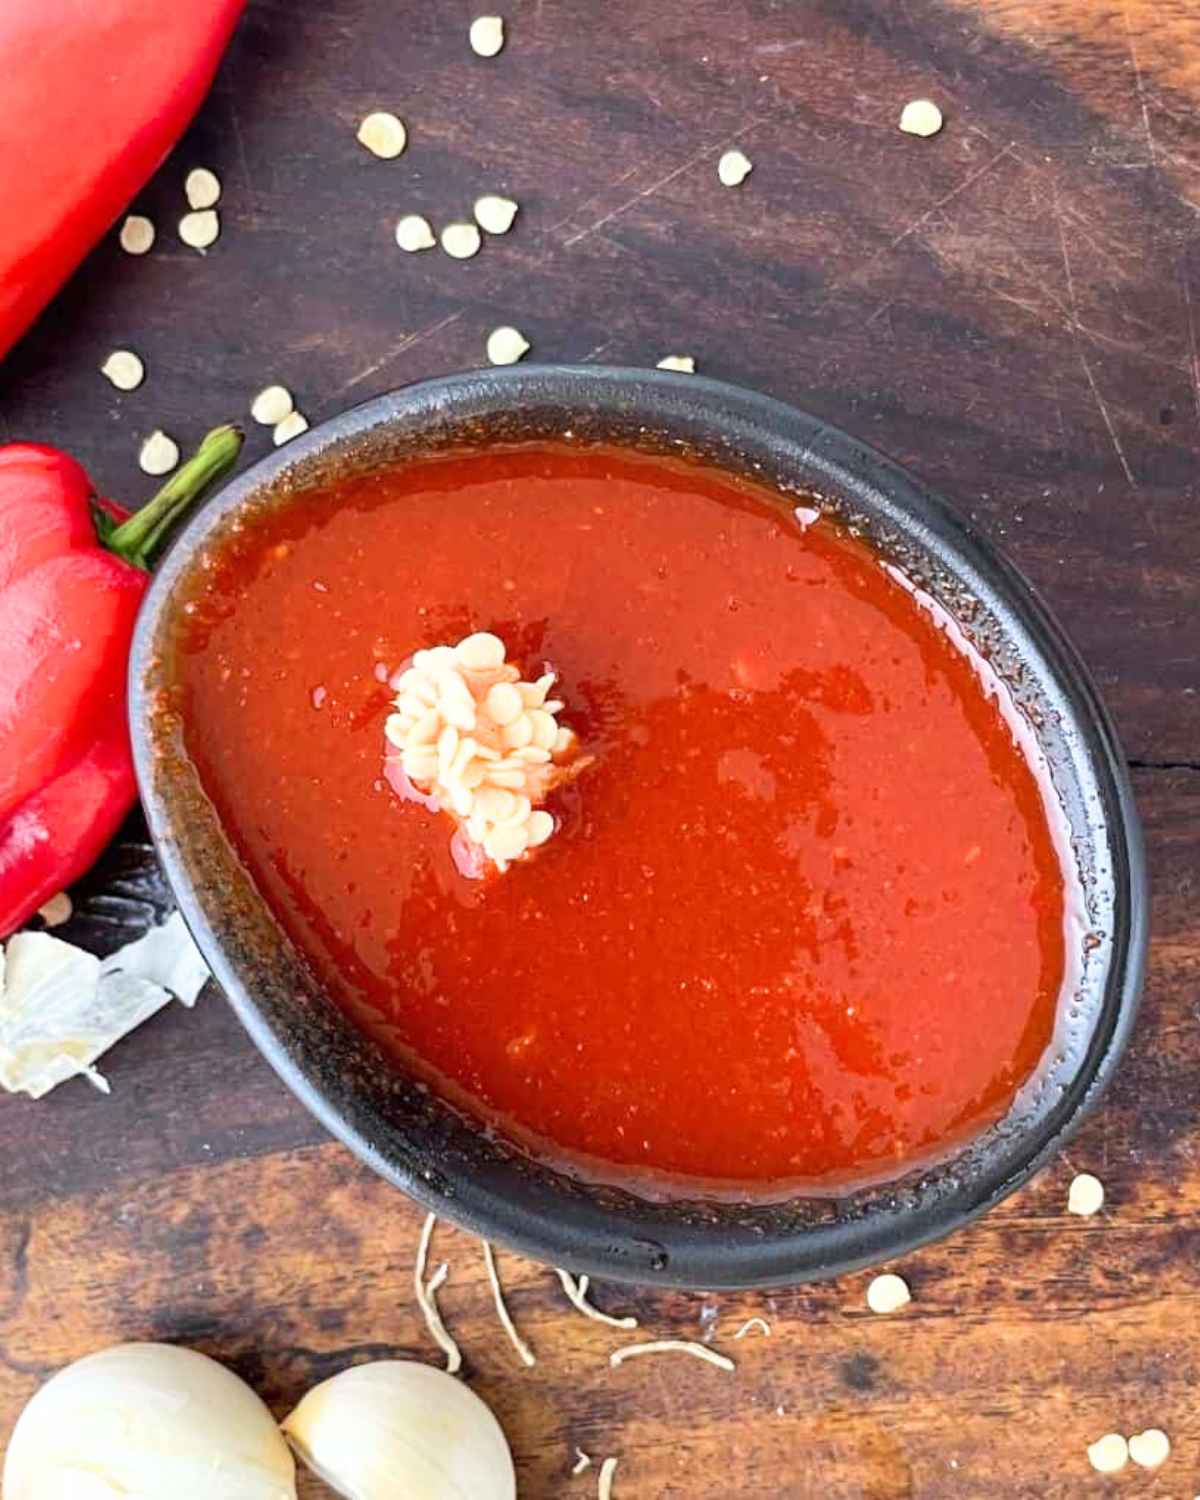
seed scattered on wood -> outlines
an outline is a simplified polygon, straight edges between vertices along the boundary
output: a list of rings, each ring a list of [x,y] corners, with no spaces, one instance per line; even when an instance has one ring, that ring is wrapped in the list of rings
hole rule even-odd
[[[137,388],[145,379],[145,369],[142,360],[130,350],[116,350],[111,353],[101,367],[101,371],[114,387],[122,391],[131,391]]]
[[[186,213],[179,222],[179,236],[183,243],[202,253],[216,241],[220,232],[219,216],[215,210],[207,209]]]
[[[1069,1212],[1076,1215],[1086,1217],[1096,1214],[1104,1204],[1104,1191],[1102,1183],[1091,1173],[1082,1173],[1075,1176],[1070,1184],[1067,1207]]]
[[[437,242],[428,220],[421,215],[411,214],[403,217],[396,223],[395,234],[396,243],[402,250],[411,253],[433,248]]]
[[[481,244],[480,229],[473,223],[455,222],[445,226],[441,234],[441,244],[444,251],[453,258],[464,259],[472,257],[479,251]]]
[[[156,430],[143,442],[139,454],[139,465],[143,472],[152,476],[162,476],[168,474],[177,467],[180,459],[180,451],[174,440],[161,430]]]
[[[940,131],[944,122],[941,110],[935,103],[927,99],[915,99],[904,105],[898,126],[903,132],[920,137],[931,137]]]
[[[741,184],[753,169],[753,164],[743,152],[737,149],[730,149],[720,157],[717,168],[717,172],[720,182],[727,187],[735,187]]]
[[[471,24],[469,32],[469,40],[471,48],[479,57],[489,58],[496,56],[503,48],[505,39],[504,22],[500,16],[482,16],[475,19]]]
[[[402,121],[391,112],[377,111],[366,116],[359,126],[356,138],[367,150],[380,159],[394,159],[403,153],[407,143],[407,131]]]
[[[482,196],[475,201],[473,210],[476,221],[485,232],[496,235],[505,234],[511,227],[518,211],[518,205],[514,200],[498,195],[491,194]]]
[[[669,355],[657,361],[657,368],[673,372],[695,374],[695,360],[693,356],[683,355]]]
[[[489,362],[494,365],[511,365],[521,360],[531,347],[519,330],[510,326],[501,326],[492,331],[487,340],[486,351]]]
[[[614,1351],[610,1356],[610,1365],[616,1367],[631,1358],[658,1353],[681,1352],[705,1361],[723,1370],[731,1372],[737,1368],[732,1360],[706,1346],[693,1341],[675,1340],[660,1340],[639,1344],[627,1345]]]
[[[220,181],[213,172],[205,168],[196,168],[188,173],[184,184],[185,195],[190,208],[197,211],[213,208],[219,201],[222,189]]]
[[[259,424],[274,427],[283,422],[294,410],[294,400],[288,388],[278,384],[274,384],[260,390],[254,399],[250,409],[252,418]]]
[[[132,255],[143,255],[151,249],[155,240],[155,228],[151,220],[141,215],[134,214],[126,217],[122,224],[118,240],[123,250]]]
[[[1128,1454],[1135,1464],[1149,1470],[1157,1469],[1167,1460],[1171,1451],[1170,1441],[1166,1433],[1160,1429],[1152,1428],[1131,1436],[1128,1441]]]
[[[1129,1456],[1129,1449],[1126,1439],[1120,1433],[1108,1433],[1087,1447],[1087,1456],[1090,1464],[1097,1472],[1105,1474],[1117,1473],[1125,1467]]]
[[[309,423],[306,417],[298,411],[293,410],[274,426],[273,441],[275,446],[279,447],[308,430]]]
[[[868,1286],[866,1298],[869,1309],[874,1313],[884,1315],[897,1312],[911,1301],[911,1294],[907,1283],[903,1278],[893,1273],[885,1273],[874,1278]]]

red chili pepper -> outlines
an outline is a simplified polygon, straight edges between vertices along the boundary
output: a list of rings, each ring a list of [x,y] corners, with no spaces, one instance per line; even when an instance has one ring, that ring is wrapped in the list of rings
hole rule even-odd
[[[22,333],[166,157],[205,95],[245,0],[0,0],[0,161],[3,165],[3,233],[0,237],[0,358]]]
[[[117,525],[113,507],[97,500],[87,474],[75,460],[49,447],[20,444],[0,448],[0,937],[4,937],[91,866],[136,800],[126,714],[126,668],[134,624],[154,554],[182,512],[235,462],[243,438],[229,426],[210,432],[193,458],[177,471],[149,504]]]

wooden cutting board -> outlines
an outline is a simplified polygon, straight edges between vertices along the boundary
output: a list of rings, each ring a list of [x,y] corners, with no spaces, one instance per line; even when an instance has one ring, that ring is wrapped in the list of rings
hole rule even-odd
[[[622,1335],[581,1320],[545,1268],[501,1254],[513,1314],[539,1358],[526,1372],[499,1333],[477,1243],[446,1228],[434,1249],[452,1268],[442,1301],[476,1387],[511,1434],[524,1500],[595,1494],[596,1467],[571,1479],[576,1450],[620,1457],[614,1499],[1073,1497],[1128,1490],[1185,1500],[1200,1491],[1200,1088],[1200,515],[1196,466],[1200,438],[1200,9],[1190,0],[607,0],[504,0],[509,45],[488,63],[467,50],[468,5],[252,2],[211,97],[189,136],[137,205],[160,226],[153,254],[138,260],[105,243],[0,372],[0,437],[55,441],[78,453],[110,492],[137,502],[153,487],[135,468],[139,441],[158,425],[185,442],[245,410],[258,387],[282,379],[313,421],[390,386],[480,362],[490,328],[515,323],[542,359],[651,364],[666,353],[693,353],[701,370],[791,399],[873,441],[945,491],[1024,567],[1080,644],[1118,719],[1146,823],[1154,887],[1152,966],[1141,1024],[1117,1085],[1064,1158],[982,1223],[903,1262],[914,1303],[892,1319],[867,1313],[864,1276],[767,1296],[597,1290],[598,1303],[638,1315],[648,1336],[707,1338],[738,1361],[733,1375],[676,1355],[607,1368]],[[45,1101],[0,1100],[0,1429],[55,1366],[111,1340],[148,1337],[186,1341],[234,1364],[281,1413],[313,1382],[352,1362],[391,1354],[434,1359],[410,1292],[420,1214],[326,1138],[261,1061],[215,992],[190,1015],[172,1007],[110,1055],[111,1099],[75,1082]],[[390,236],[402,212],[449,222],[489,190],[520,201],[518,225],[469,262],[399,252]],[[134,820],[123,846],[89,884],[74,935],[103,948],[160,895]],[[1102,1432],[1164,1427],[1175,1451],[1159,1474],[1093,1475],[1084,1450]],[[177,242],[184,172],[208,165],[223,179],[222,237],[204,258]],[[410,149],[394,163],[372,161],[353,140],[357,121],[372,108],[393,108],[409,123]],[[1065,1215],[1068,1180],[1084,1168],[1104,1179],[1107,1208],[1089,1222]],[[138,351],[149,376],[137,393],[114,393],[97,368],[117,346]],[[902,104],[923,95],[942,104],[946,128],[930,141],[898,133]],[[755,164],[740,190],[717,184],[716,158],[738,144]],[[753,1314],[772,1332],[731,1336]]]

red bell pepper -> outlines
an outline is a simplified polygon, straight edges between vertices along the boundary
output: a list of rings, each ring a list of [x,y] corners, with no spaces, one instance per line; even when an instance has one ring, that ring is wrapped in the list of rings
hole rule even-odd
[[[118,524],[112,509],[97,501],[86,472],[73,459],[49,447],[19,444],[0,448],[0,938],[8,934],[91,866],[136,800],[126,713],[126,670],[135,617],[147,584],[149,563],[181,513],[235,462],[243,439],[229,426],[210,432],[193,458],[176,472],[150,503]]]
[[[166,157],[204,97],[245,0],[0,0],[0,162],[3,166],[3,233],[0,237],[0,358],[21,334]]]

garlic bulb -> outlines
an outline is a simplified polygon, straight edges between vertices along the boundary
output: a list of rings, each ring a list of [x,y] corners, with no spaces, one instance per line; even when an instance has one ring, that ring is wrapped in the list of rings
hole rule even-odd
[[[209,1357],[177,1346],[130,1342],[85,1357],[59,1372],[33,1396],[18,1420],[6,1453],[2,1500],[110,1500],[116,1496],[142,1500],[296,1500],[294,1460],[267,1407],[239,1377]]]
[[[506,1438],[488,1407],[460,1381],[435,1368],[414,1362],[382,1361],[348,1369],[310,1390],[282,1425],[285,1434],[308,1467],[346,1500],[429,1500],[516,1500],[515,1474]]]

